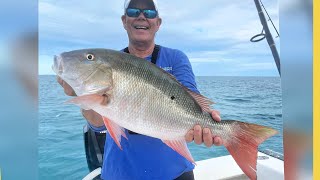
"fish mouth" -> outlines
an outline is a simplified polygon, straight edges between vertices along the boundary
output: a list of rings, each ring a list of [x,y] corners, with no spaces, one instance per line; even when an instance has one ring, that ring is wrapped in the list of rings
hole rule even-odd
[[[63,68],[63,62],[61,57],[60,56],[56,56],[55,54],[54,59],[54,64],[52,66],[52,70],[58,75],[62,75],[64,69]]]

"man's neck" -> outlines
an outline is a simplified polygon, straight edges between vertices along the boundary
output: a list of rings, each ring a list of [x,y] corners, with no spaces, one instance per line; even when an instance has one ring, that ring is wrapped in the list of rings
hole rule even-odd
[[[144,58],[152,54],[152,53],[154,49],[155,45],[154,43],[146,44],[147,43],[139,44],[134,44],[130,43],[128,47],[130,54],[134,55],[141,58]]]

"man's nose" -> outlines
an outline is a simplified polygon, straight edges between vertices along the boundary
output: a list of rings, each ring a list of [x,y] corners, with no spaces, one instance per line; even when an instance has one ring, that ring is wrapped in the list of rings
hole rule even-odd
[[[143,13],[142,11],[137,18],[139,19],[146,20],[146,18]]]

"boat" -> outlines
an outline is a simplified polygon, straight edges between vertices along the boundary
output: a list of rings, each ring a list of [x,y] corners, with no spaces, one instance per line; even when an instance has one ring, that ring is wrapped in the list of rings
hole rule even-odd
[[[247,180],[248,178],[242,171],[230,154],[225,156],[223,156],[204,160],[196,161],[196,166],[194,170],[194,175],[196,180]],[[83,129],[84,136],[84,140],[87,162],[90,173],[83,178],[83,180],[100,180],[101,169],[103,161],[103,157],[104,147],[105,141],[106,131],[99,132],[95,132],[90,129],[86,124]],[[269,180],[271,174],[273,180],[284,180],[284,166],[283,155],[278,153],[271,150],[266,150],[258,152],[257,169],[257,178],[260,180]]]

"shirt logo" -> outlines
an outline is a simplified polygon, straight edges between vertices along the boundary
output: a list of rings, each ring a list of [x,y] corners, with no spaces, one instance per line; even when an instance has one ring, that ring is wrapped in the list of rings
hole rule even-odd
[[[172,67],[162,67],[163,70],[168,71],[172,71]]]

